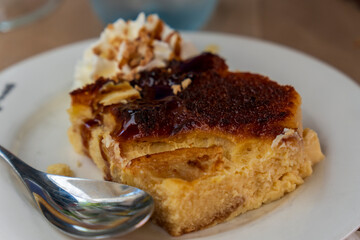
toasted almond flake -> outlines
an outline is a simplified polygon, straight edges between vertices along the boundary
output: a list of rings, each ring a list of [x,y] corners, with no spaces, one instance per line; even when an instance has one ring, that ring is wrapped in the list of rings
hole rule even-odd
[[[136,89],[132,88],[131,89],[119,91],[114,91],[107,94],[105,96],[100,102],[102,105],[106,106],[118,103],[127,103],[127,99],[135,99],[140,98],[140,94],[139,93]]]
[[[173,92],[176,96],[178,92],[181,92],[181,86],[177,84],[176,85],[172,85],[171,87],[173,91]]]
[[[191,83],[193,81],[189,78],[187,78],[181,82],[182,90],[186,89]]]
[[[93,52],[94,54],[99,56],[100,54],[101,56],[101,50],[99,46],[97,46],[93,48]]]

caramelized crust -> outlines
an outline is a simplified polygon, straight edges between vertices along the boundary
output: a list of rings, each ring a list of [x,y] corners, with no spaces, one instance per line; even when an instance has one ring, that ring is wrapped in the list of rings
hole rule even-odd
[[[249,73],[229,72],[223,59],[210,53],[206,53],[183,62],[179,61],[172,61],[167,68],[162,68],[141,72],[138,78],[129,83],[134,87],[140,90],[141,99],[137,99],[131,102],[112,104],[103,108],[99,103],[99,95],[105,94],[109,91],[123,91],[124,87],[120,87],[115,83],[111,89],[104,86],[113,84],[112,80],[99,79],[96,83],[71,93],[73,103],[92,105],[95,113],[100,108],[100,112],[108,112],[113,115],[117,124],[111,136],[116,139],[130,140],[146,138],[167,137],[197,129],[204,131],[212,130],[247,137],[273,137],[282,133],[284,127],[299,128],[297,121],[291,122],[296,118],[301,99],[292,86],[282,86],[261,75]],[[185,89],[180,84],[187,79],[192,81]],[[173,86],[179,86],[180,92],[174,93]]]

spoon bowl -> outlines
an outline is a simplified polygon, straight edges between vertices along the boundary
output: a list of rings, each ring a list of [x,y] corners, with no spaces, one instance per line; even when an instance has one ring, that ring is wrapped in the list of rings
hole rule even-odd
[[[26,186],[39,209],[47,220],[63,232],[77,238],[103,238],[112,236],[125,234],[142,226],[150,217],[153,211],[153,200],[151,196],[145,192],[137,188],[122,184],[112,182],[68,177],[44,173],[33,168],[22,161],[0,145],[0,157],[4,159],[12,168],[17,174]]]

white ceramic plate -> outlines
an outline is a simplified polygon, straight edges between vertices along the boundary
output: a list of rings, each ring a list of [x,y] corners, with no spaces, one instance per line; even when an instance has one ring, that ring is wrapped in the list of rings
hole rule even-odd
[[[225,58],[232,69],[256,72],[266,75],[282,84],[292,84],[303,98],[304,126],[312,128],[318,132],[326,159],[315,167],[314,172],[299,189],[280,200],[244,214],[231,221],[206,230],[186,235],[178,239],[288,239],[295,240],[312,239],[337,240],[342,239],[360,226],[360,153],[360,88],[346,76],[329,66],[301,53],[276,45],[248,38],[206,33],[196,33],[184,35],[202,50],[209,44],[218,44],[221,55]],[[0,122],[0,144],[10,149],[31,165],[43,171],[48,165],[58,162],[68,163],[80,177],[101,178],[100,173],[89,160],[74,153],[68,141],[66,132],[69,125],[66,109],[70,103],[67,94],[73,79],[74,65],[91,41],[87,41],[57,49],[27,60],[8,69],[0,74]],[[14,177],[10,174],[5,164],[2,164],[0,178],[0,230],[2,239],[65,239],[69,238],[50,226],[24,197],[17,187]],[[126,236],[126,239],[165,239],[170,238],[163,230],[149,222],[141,229]],[[3,90],[7,88],[7,95]]]

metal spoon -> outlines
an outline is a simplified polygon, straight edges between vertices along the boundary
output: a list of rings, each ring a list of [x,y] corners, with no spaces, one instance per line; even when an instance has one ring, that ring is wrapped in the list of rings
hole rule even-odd
[[[153,211],[153,200],[151,196],[142,190],[126,185],[111,182],[67,177],[49,174],[37,170],[26,164],[14,155],[0,145],[0,157],[4,159],[12,168],[17,174],[26,186],[36,204],[47,220],[63,232],[74,237],[83,238],[103,238],[118,235],[122,235],[138,228],[144,224],[150,217]]]

